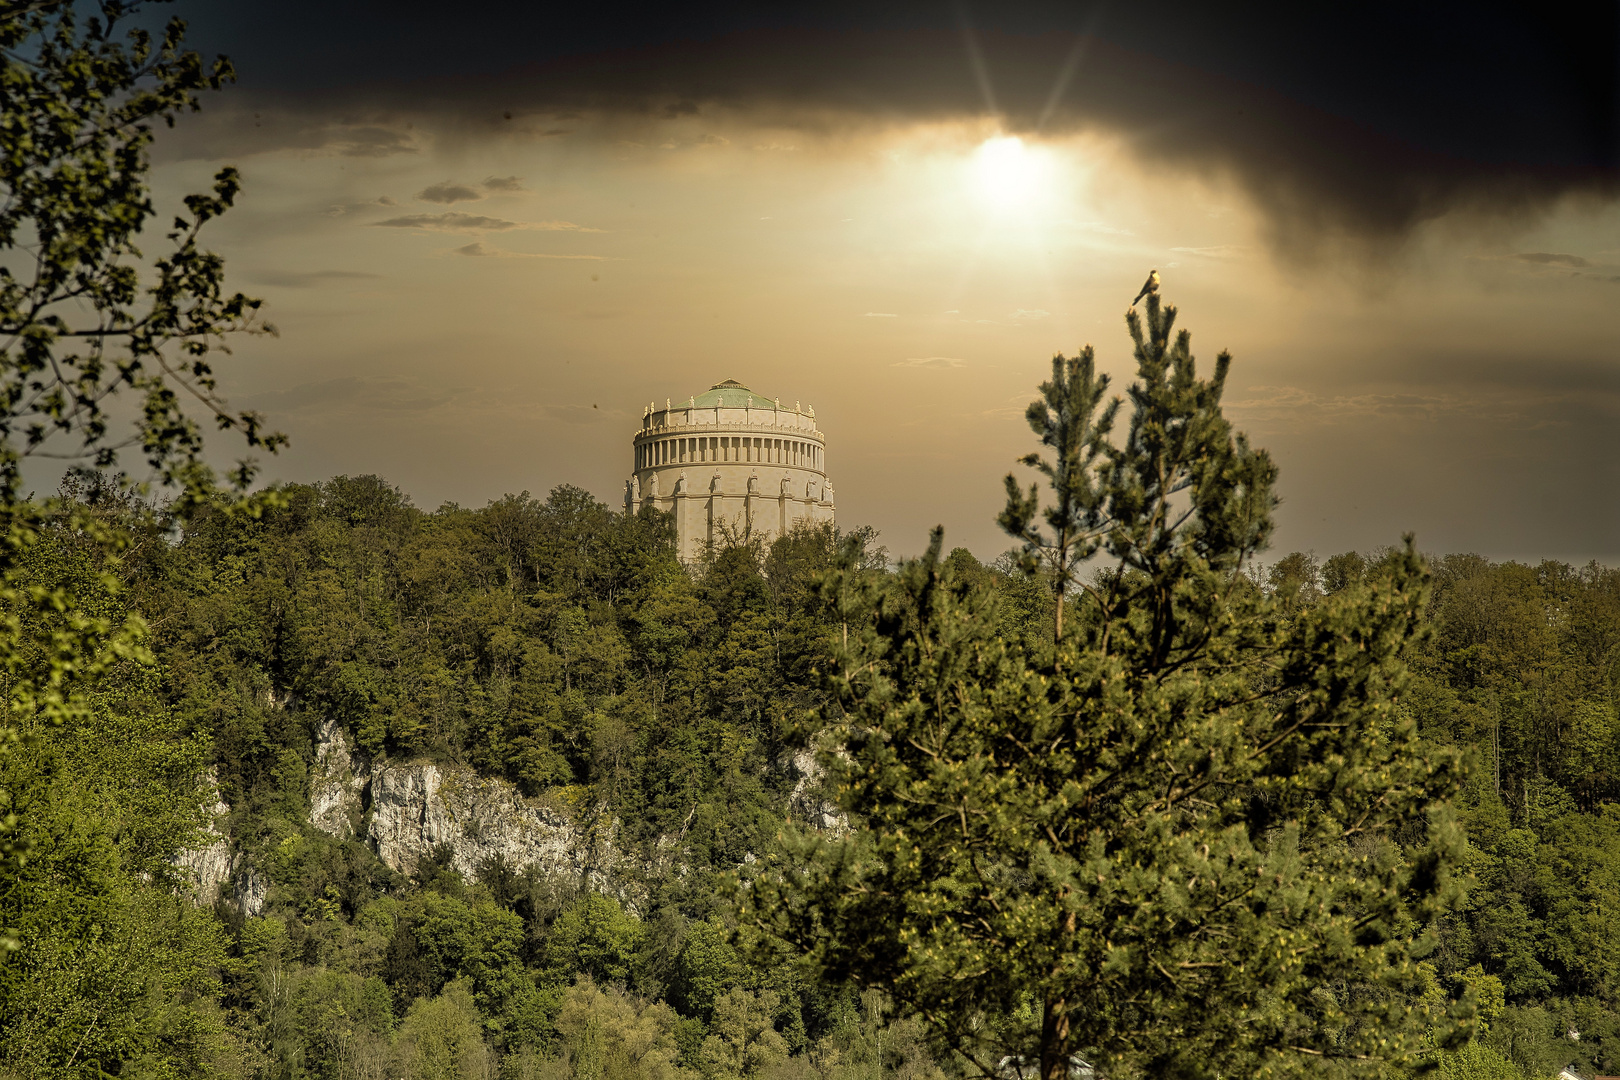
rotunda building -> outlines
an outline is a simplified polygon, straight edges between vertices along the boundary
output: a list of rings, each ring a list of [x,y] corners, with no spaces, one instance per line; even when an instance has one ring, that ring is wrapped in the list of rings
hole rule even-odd
[[[826,475],[825,436],[817,429],[814,410],[765,396],[729,379],[681,402],[649,403],[634,441],[634,473],[626,483],[625,508],[628,513],[646,505],[674,514],[679,556],[686,561],[696,560],[712,544],[723,544],[728,538],[761,537],[767,542],[790,531],[798,522],[817,523],[834,521],[833,489]]]

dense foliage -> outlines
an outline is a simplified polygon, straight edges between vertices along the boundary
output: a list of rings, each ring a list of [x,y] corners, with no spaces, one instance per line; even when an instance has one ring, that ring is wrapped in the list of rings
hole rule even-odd
[[[848,630],[814,600],[817,571],[860,564],[876,589],[895,578],[864,533],[851,560],[832,533],[799,533],[767,550],[729,549],[693,571],[675,564],[665,522],[616,516],[577,489],[425,513],[377,478],[342,478],[288,491],[287,506],[260,519],[200,518],[179,541],[147,531],[116,565],[60,517],[27,572],[80,590],[109,621],[141,612],[153,626],[154,663],[120,662],[81,723],[43,729],[31,751],[7,758],[5,781],[39,810],[24,817],[40,857],[7,901],[7,918],[38,936],[0,968],[0,1057],[19,1076],[118,1074],[374,1077],[676,1075],[856,1078],[884,1069],[918,1077],[951,1064],[883,995],[815,981],[796,965],[750,963],[733,939],[720,878],[771,847],[792,810],[792,751],[810,736],[801,718],[823,692],[813,674]],[[1462,907],[1433,926],[1437,945],[1407,993],[1438,1011],[1471,993],[1489,1026],[1442,1067],[1450,1077],[1543,1077],[1567,1062],[1613,1070],[1616,1064],[1614,931],[1605,919],[1620,908],[1620,723],[1616,723],[1620,572],[1447,557],[1432,559],[1434,583],[1401,709],[1417,722],[1420,747],[1458,746],[1472,764],[1460,804],[1474,872]],[[678,836],[682,861],[650,875],[640,904],[498,863],[465,880],[440,859],[397,874],[360,843],[334,839],[309,824],[315,727],[330,714],[393,760],[462,761],[558,805],[619,816],[627,847]],[[210,764],[230,806],[222,825],[270,885],[264,912],[247,918],[233,900],[197,909],[171,861],[208,819]],[[1292,618],[1325,606],[1407,556],[1385,551],[1316,561],[1295,554],[1250,576]],[[951,574],[995,595],[1000,636],[1034,645],[1053,634],[1051,595],[1009,558],[987,567],[960,549],[943,558]]]
[[[1037,1063],[1042,1080],[1068,1080],[1077,1056],[1111,1076],[1374,1076],[1414,1057],[1426,1038],[1449,1049],[1453,1033],[1414,992],[1429,944],[1411,928],[1449,909],[1461,838],[1448,813],[1457,756],[1421,744],[1415,723],[1395,710],[1425,595],[1426,573],[1411,547],[1359,584],[1302,611],[1259,589],[1242,571],[1269,535],[1274,465],[1230,427],[1219,408],[1229,357],[1201,378],[1174,308],[1149,295],[1145,318],[1128,313],[1138,366],[1127,433],[1115,444],[1090,354],[1057,359],[1028,420],[1056,460],[1027,459],[1048,477],[1053,497],[1045,535],[1033,524],[1039,499],[1008,481],[1007,530],[1024,541],[1030,567],[1049,566],[1058,601],[1073,557],[1098,553],[1099,565],[1036,648],[997,632],[997,596],[943,564],[939,532],[924,558],[902,564],[894,587],[873,594],[862,577],[828,576],[828,596],[867,615],[834,656],[824,761],[853,827],[842,836],[794,829],[785,859],[753,883],[754,922],[806,952],[827,975],[887,989],[982,1076],[997,1077],[1009,1059]]]
[[[221,498],[203,451],[204,426],[237,431],[249,445],[274,450],[285,440],[262,430],[257,414],[230,411],[218,394],[212,362],[232,333],[269,331],[258,318],[259,301],[225,289],[222,260],[200,244],[200,230],[230,207],[240,187],[235,169],[220,170],[210,192],[186,196],[153,255],[142,250],[142,234],[159,214],[147,187],[152,129],[198,107],[201,92],[219,89],[234,77],[227,61],[208,62],[183,47],[183,23],[171,20],[157,36],[131,22],[140,0],[75,5],[68,0],[0,2],[0,612],[0,769],[8,779],[0,784],[0,951],[46,947],[34,903],[60,850],[34,848],[73,821],[107,812],[135,831],[114,793],[120,783],[143,784],[138,769],[102,786],[100,809],[77,808],[38,796],[28,777],[92,766],[118,745],[103,721],[111,708],[136,729],[161,733],[169,721],[139,693],[120,687],[119,663],[143,656],[141,619],[108,603],[111,587],[102,563],[132,542],[128,516],[92,513],[77,501],[23,498],[24,465],[40,458],[77,463],[76,475],[116,494],[163,484],[181,510]],[[51,538],[64,535],[95,552],[61,573],[44,572],[56,557]],[[239,497],[254,472],[246,460],[231,474]],[[77,862],[72,870],[87,888],[99,871]],[[122,472],[132,456],[145,469],[144,480]],[[52,1027],[54,1006],[41,1003],[40,1024]],[[108,1036],[106,1016],[90,1013],[103,1038]],[[236,501],[234,512],[257,508],[259,499]],[[94,934],[76,945],[93,951]],[[88,1036],[73,1047],[82,1059]]]

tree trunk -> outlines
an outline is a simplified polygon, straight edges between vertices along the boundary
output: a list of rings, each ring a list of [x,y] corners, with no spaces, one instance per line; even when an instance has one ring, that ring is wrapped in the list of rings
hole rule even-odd
[[[1040,1043],[1040,1080],[1069,1080],[1070,1064],[1069,1043],[1070,1021],[1065,999],[1058,998],[1045,1001]]]

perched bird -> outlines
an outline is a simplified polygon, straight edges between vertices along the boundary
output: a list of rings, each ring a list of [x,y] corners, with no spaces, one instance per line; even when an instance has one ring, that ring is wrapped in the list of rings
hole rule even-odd
[[[1152,269],[1140,292],[1130,305],[1132,308],[1146,296],[1157,293],[1160,285],[1160,277],[1157,269]]]

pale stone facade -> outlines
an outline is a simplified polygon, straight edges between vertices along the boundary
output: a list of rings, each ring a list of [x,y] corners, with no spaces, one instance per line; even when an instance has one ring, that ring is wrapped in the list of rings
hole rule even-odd
[[[682,402],[649,403],[634,441],[634,475],[626,482],[625,507],[628,512],[645,505],[674,513],[679,556],[688,562],[701,556],[710,543],[721,543],[728,534],[763,537],[767,541],[788,531],[798,522],[832,522],[834,518],[833,489],[826,476],[825,437],[816,427],[814,410],[760,395],[730,379]]]

